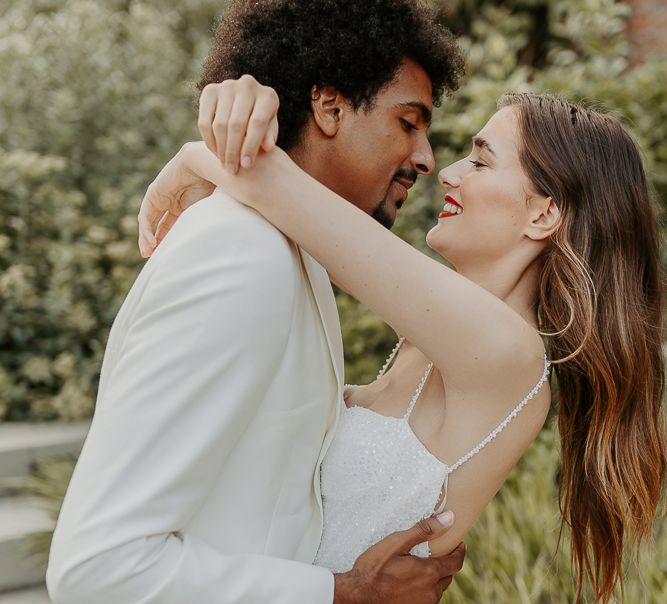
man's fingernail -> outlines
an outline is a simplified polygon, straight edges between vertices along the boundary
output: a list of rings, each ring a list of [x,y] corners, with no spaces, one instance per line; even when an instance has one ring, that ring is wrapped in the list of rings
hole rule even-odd
[[[250,156],[244,156],[241,162],[241,166],[244,168],[250,168],[252,165],[252,160]]]
[[[436,518],[441,525],[448,527],[452,525],[454,521],[454,514],[450,511],[446,511],[436,516]]]
[[[225,163],[225,170],[227,171],[231,174],[235,174],[236,172],[236,165],[235,165],[231,163],[227,163],[226,165]]]

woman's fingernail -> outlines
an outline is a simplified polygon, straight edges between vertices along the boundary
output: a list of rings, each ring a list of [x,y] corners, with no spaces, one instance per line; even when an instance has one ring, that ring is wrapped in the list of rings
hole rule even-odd
[[[441,525],[448,527],[452,525],[454,521],[454,514],[450,511],[446,511],[436,516],[436,518]]]
[[[252,160],[250,156],[244,156],[241,162],[241,166],[246,169],[251,167],[252,165]]]

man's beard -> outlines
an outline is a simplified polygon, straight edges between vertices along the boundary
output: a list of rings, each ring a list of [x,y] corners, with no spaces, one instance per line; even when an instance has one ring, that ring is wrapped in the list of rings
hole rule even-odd
[[[378,222],[386,228],[391,229],[394,222],[388,214],[386,210],[386,197],[373,210],[371,216]]]
[[[371,216],[378,222],[386,228],[389,229],[393,228],[394,221],[388,214],[386,210],[387,198],[385,194],[385,198],[373,209]],[[395,173],[395,178],[401,177],[415,182],[418,174],[416,170],[400,169]],[[403,204],[401,203],[397,203],[396,209],[399,210]]]

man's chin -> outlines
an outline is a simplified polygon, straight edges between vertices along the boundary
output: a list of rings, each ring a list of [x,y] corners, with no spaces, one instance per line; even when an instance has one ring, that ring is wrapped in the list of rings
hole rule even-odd
[[[387,229],[391,229],[393,226],[397,216],[397,207],[392,204],[392,209],[388,210],[386,201],[384,201],[375,208],[372,214],[373,218]]]

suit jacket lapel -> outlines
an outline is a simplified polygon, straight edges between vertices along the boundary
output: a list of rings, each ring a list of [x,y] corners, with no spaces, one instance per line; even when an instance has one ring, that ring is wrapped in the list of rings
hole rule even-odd
[[[302,259],[321,317],[340,391],[344,380],[344,367],[342,339],[339,317],[334,297],[332,293],[331,286],[326,270],[304,250],[299,248]]]

